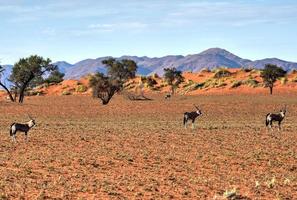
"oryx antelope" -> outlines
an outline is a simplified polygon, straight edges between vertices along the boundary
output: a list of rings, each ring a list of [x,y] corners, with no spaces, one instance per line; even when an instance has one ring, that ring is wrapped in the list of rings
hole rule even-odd
[[[281,123],[285,117],[287,109],[285,105],[285,108],[279,111],[281,112],[277,113],[268,113],[266,116],[266,127],[270,128],[271,130],[272,128],[272,124],[274,121],[278,122],[278,130],[282,129],[281,128]]]
[[[19,132],[24,132],[25,134],[25,139],[27,142],[28,136],[28,132],[35,124],[35,120],[31,117],[29,115],[30,121],[27,122],[23,124],[19,123],[15,123],[11,124],[10,129],[10,135],[12,139],[13,142],[16,142],[16,133]]]
[[[195,121],[198,116],[202,115],[202,113],[200,109],[195,105],[194,106],[196,109],[196,111],[190,112],[185,112],[184,115],[183,123],[185,128],[187,128],[187,123],[190,119],[192,122],[192,129],[194,129],[194,125]]]

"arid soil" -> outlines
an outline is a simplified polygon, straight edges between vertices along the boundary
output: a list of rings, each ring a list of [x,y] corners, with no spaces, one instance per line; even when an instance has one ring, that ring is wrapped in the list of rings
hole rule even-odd
[[[152,95],[153,101],[129,101],[117,95],[108,106],[101,106],[99,101],[88,96],[43,96],[26,98],[24,106],[0,100],[0,131],[1,135],[0,152],[0,199],[225,199],[229,195],[234,199],[297,199],[297,99],[295,95],[276,95],[221,95],[177,96],[165,101],[162,95]],[[33,116],[38,123],[29,133],[29,140],[26,144],[23,134],[18,135],[16,144],[12,143],[9,137],[9,126],[13,121],[23,122],[28,119],[27,114]],[[283,124],[283,130],[279,132],[276,130],[268,132],[265,128],[265,115],[269,112],[278,111],[284,104],[288,104],[288,112]],[[193,111],[193,102],[201,107],[203,114],[196,123],[196,129],[183,129],[182,120],[184,111]]]

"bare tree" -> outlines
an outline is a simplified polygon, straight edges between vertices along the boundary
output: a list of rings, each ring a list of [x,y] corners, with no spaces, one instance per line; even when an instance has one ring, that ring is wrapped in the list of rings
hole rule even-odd
[[[103,105],[107,105],[116,92],[120,91],[122,87],[121,86],[117,81],[113,80],[101,73],[97,73],[91,77],[90,81],[90,85],[93,89],[93,97],[95,97],[101,99]]]

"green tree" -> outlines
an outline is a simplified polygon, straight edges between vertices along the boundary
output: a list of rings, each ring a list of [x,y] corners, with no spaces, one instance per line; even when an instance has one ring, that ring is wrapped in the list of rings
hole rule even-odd
[[[266,64],[264,69],[261,72],[261,78],[262,78],[264,83],[267,88],[268,86],[270,90],[270,94],[274,93],[273,92],[274,83],[275,83],[277,79],[285,76],[287,72],[280,67],[279,67],[276,65],[270,64]]]
[[[113,58],[108,58],[110,59],[104,60],[102,62],[105,66],[107,69],[107,76],[101,73],[97,73],[90,78],[90,86],[92,87],[93,91],[93,97],[95,97],[101,99],[103,105],[107,105],[111,99],[114,95],[115,94],[123,89],[123,86],[126,81],[131,78],[134,78],[136,73],[137,67],[136,63],[132,60],[123,60],[119,61]]]
[[[30,85],[36,81],[40,80],[41,77],[47,72],[51,72],[57,70],[57,66],[51,64],[51,60],[49,58],[45,59],[43,57],[35,55],[26,58],[22,58],[13,66],[12,73],[10,77],[10,80],[14,83],[19,95],[19,103],[23,103],[24,99],[25,91]]]
[[[6,70],[3,68],[4,67],[0,65],[0,85],[7,93],[8,94],[11,101],[14,102],[15,100],[13,97],[11,92],[2,81],[1,79],[4,71]]]
[[[177,89],[179,85],[184,81],[184,77],[182,76],[182,72],[178,70],[175,69],[177,68],[164,68],[164,78],[167,83],[167,84],[171,86],[171,94],[173,95],[175,91],[176,87]]]
[[[46,83],[59,83],[63,81],[63,78],[65,74],[60,72],[61,71],[55,70],[53,71],[52,71],[48,78],[43,81]]]
[[[135,76],[137,68],[137,64],[132,60],[124,59],[120,61],[117,60],[113,58],[108,58],[110,59],[104,60],[102,62],[107,68],[107,73],[110,78],[114,80],[117,80],[123,83],[128,79],[136,77]]]

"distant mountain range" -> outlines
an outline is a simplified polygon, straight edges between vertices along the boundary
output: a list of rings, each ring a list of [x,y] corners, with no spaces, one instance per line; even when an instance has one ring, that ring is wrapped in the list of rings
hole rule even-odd
[[[138,65],[138,69],[137,73],[141,75],[148,75],[156,73],[162,76],[164,68],[170,68],[174,67],[182,71],[188,71],[197,72],[204,68],[212,69],[218,67],[224,66],[230,68],[251,67],[258,68],[262,68],[268,63],[277,65],[290,72],[293,69],[297,69],[297,63],[291,62],[286,61],[275,58],[270,58],[259,60],[254,61],[246,59],[241,58],[231,53],[226,50],[219,48],[212,48],[197,54],[189,55],[185,56],[179,55],[173,55],[161,57],[157,57],[151,58],[144,56],[145,57],[129,56],[123,56],[116,59],[131,59],[135,61]],[[65,72],[65,79],[78,79],[83,76],[88,74],[97,72],[101,72],[105,73],[106,69],[101,61],[110,57],[100,57],[96,59],[86,59],[74,64],[71,64],[64,61],[57,62],[55,63],[64,74]],[[10,68],[12,68],[8,64],[7,69],[8,73]]]

